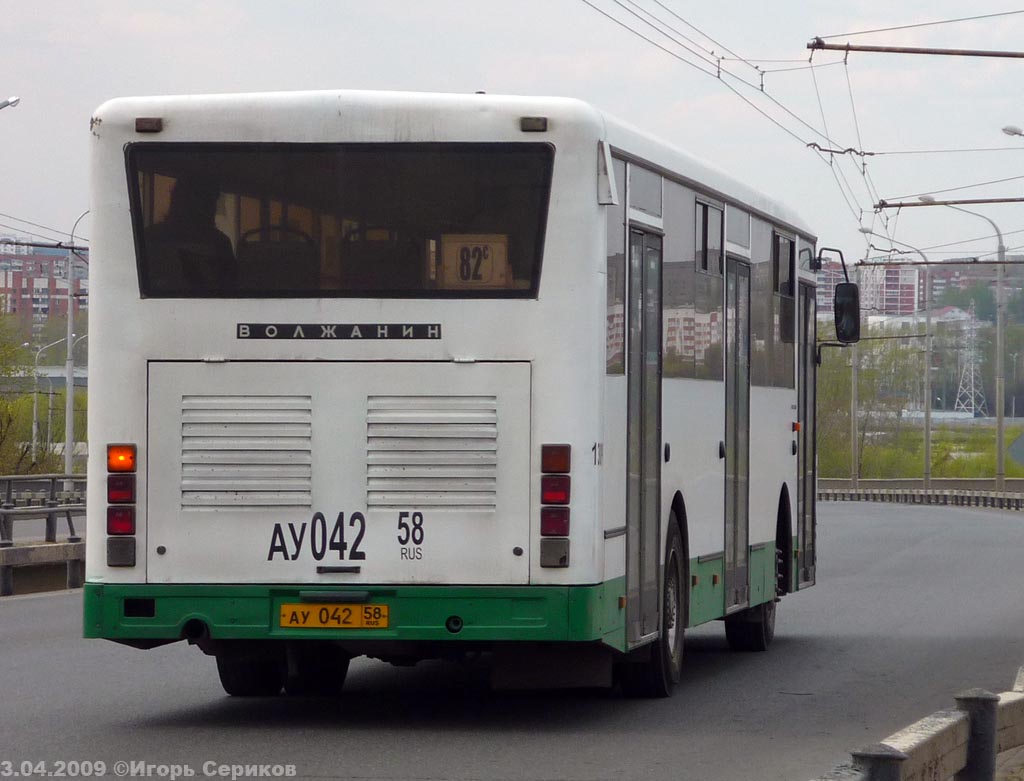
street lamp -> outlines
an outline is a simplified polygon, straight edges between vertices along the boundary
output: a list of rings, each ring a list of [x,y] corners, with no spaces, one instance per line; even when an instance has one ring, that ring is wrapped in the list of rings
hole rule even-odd
[[[20,97],[16,96],[12,96],[0,102],[0,109],[8,107],[13,107],[17,106],[20,102]]]
[[[64,471],[65,475],[71,475],[73,467],[74,433],[74,369],[73,348],[74,339],[73,328],[73,320],[74,312],[73,301],[74,277],[73,270],[75,253],[72,248],[68,253],[67,276],[67,340],[70,348],[67,350],[65,379],[66,381]],[[70,235],[70,245],[74,248],[74,235],[78,225],[83,218],[90,213],[86,209],[74,222]],[[65,482],[65,490],[71,490],[70,482]]]
[[[38,394],[39,390],[38,375],[38,367],[40,358],[42,353],[49,348],[66,341],[66,337],[57,340],[41,347],[36,351],[34,367],[33,417],[32,429],[31,452],[31,460],[35,464],[37,455],[38,429]]]
[[[996,393],[996,491],[1005,491],[1005,456],[1004,452],[1005,426],[1004,402],[1005,390],[1004,350],[1005,340],[1005,287],[1004,283],[1006,252],[1002,233],[996,223],[986,215],[951,204],[945,203],[947,207],[985,220],[991,225],[997,236],[996,299],[995,389]],[[1009,135],[1024,135],[1024,131],[1012,126],[1008,126],[1002,130]],[[935,203],[933,196],[925,195],[918,199],[925,204]]]
[[[924,264],[923,270],[925,327],[925,359],[923,396],[924,394],[924,423],[923,486],[926,491],[931,488],[931,415],[932,411],[931,370],[933,350],[931,320],[931,294],[930,261],[921,250],[907,243],[876,234],[869,228],[861,227],[859,232],[869,235],[873,235],[899,245],[906,247],[920,255]]]

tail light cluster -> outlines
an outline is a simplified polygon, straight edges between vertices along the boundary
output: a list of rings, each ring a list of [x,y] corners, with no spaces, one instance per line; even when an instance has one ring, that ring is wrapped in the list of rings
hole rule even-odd
[[[136,563],[136,489],[137,449],[134,444],[112,444],[107,446],[107,499],[106,520],[107,542],[107,565],[114,567],[133,567]]]
[[[544,444],[541,449],[541,476],[540,567],[564,568],[569,566],[570,497],[571,493],[571,446],[567,444]]]

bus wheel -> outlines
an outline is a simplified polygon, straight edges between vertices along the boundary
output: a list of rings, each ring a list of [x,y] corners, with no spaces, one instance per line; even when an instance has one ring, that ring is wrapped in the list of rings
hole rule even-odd
[[[738,613],[725,619],[726,636],[730,648],[735,651],[756,652],[766,651],[774,638],[778,596],[774,597],[768,601]],[[776,572],[778,573],[781,554],[777,549],[776,562]]]
[[[683,547],[678,525],[674,515],[670,516],[664,569],[662,627],[658,640],[632,653],[645,655],[642,661],[625,661],[620,668],[620,679],[624,693],[629,696],[652,697],[669,697],[680,678],[682,663],[685,620],[684,590],[686,581]]]
[[[228,695],[245,697],[260,696],[275,696],[280,693],[284,680],[284,666],[279,654],[263,653],[259,649],[232,648],[217,652],[216,660],[219,677],[225,691]]]
[[[339,696],[343,688],[350,660],[349,655],[329,642],[307,641],[289,643],[287,651],[287,670],[284,681],[285,691],[289,696]]]

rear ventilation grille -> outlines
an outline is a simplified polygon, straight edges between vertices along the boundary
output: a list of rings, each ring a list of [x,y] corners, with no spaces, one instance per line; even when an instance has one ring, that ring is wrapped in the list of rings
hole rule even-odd
[[[397,509],[426,508],[456,511],[494,512],[496,505],[498,442],[497,398],[493,396],[370,396],[367,402],[367,509]]]
[[[182,397],[181,506],[187,510],[257,510],[311,507],[311,396],[234,396],[190,395]]]

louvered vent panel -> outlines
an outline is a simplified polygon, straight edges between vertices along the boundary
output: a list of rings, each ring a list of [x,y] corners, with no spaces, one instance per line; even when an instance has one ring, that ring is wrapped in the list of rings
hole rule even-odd
[[[181,506],[189,510],[256,510],[311,507],[311,398],[307,396],[231,396],[191,395],[182,397]]]
[[[369,509],[393,509],[426,508],[460,511],[494,512],[496,505],[498,449],[497,397],[493,396],[369,396],[367,417],[367,505]]]

